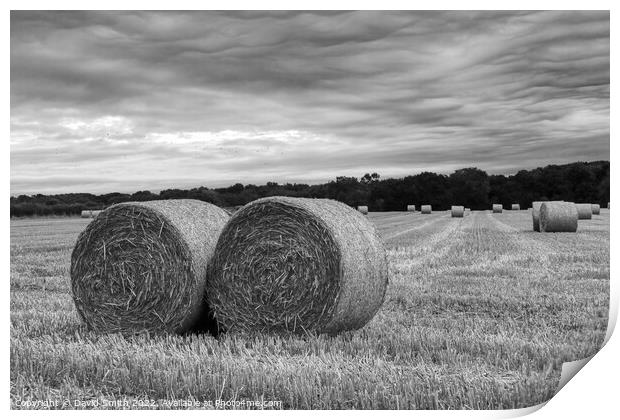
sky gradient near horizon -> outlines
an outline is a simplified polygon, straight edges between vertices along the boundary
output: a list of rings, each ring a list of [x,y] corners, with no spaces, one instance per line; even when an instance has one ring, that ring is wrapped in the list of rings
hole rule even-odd
[[[383,177],[397,177],[424,171],[447,173],[459,168],[475,166],[490,173],[508,173],[550,164],[610,159],[610,75],[609,12],[449,12],[54,12],[12,11],[11,16],[11,194],[82,192],[102,193],[204,186],[219,187],[238,183],[293,182],[322,183],[341,175],[361,177],[365,172],[378,172]]]

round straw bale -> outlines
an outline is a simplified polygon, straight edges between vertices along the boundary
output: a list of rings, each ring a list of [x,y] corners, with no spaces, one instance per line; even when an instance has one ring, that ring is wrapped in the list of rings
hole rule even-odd
[[[591,206],[592,214],[595,215],[600,215],[600,205],[598,204],[592,204]]]
[[[219,238],[212,263],[206,296],[221,330],[228,331],[242,330],[303,333],[310,332],[334,334],[341,331],[361,328],[375,315],[383,301],[388,282],[386,251],[372,223],[344,204],[333,200],[284,197],[270,197],[254,201],[232,216]]]
[[[81,218],[91,218],[92,216],[92,211],[90,210],[82,210],[81,213]]]
[[[589,203],[575,203],[578,212],[578,216],[579,220],[586,219],[591,219],[592,217],[592,205]]]
[[[416,210],[416,206],[414,205],[408,205],[407,207],[407,211],[410,212],[415,212]]]
[[[369,214],[368,213],[368,206],[357,206],[357,210],[361,213],[365,215]]]
[[[515,211],[520,210],[520,204],[512,204],[511,209],[511,210]]]
[[[578,212],[576,207],[573,203],[563,202],[550,202],[549,201],[541,203],[539,216],[540,224],[540,232],[576,232],[578,224]]]
[[[492,212],[495,213],[502,213],[503,209],[502,205],[500,204],[493,204],[492,207]]]
[[[71,257],[71,277],[73,297],[78,312],[87,326],[96,331],[129,333],[143,331],[164,331],[182,333],[195,327],[207,318],[207,310],[203,297],[207,275],[207,266],[213,253],[219,234],[229,218],[225,211],[213,205],[196,200],[168,200],[124,203],[111,206],[94,219],[79,236]]]
[[[421,208],[421,213],[424,214],[431,214],[432,212],[432,206],[430,205],[422,205]]]
[[[462,218],[464,214],[465,208],[464,210],[464,206],[451,206],[451,217],[457,217]]]
[[[532,212],[533,228],[534,231],[540,232],[540,224],[539,219],[540,213],[540,209],[541,205],[546,201],[534,201],[532,204],[532,209],[531,207]],[[548,201],[551,202],[564,202],[562,201]]]

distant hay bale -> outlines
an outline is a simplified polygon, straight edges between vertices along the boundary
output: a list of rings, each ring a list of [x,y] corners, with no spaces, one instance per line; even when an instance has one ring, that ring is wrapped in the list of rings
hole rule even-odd
[[[591,206],[591,210],[593,215],[600,215],[600,205],[598,204],[592,204]]]
[[[492,207],[492,212],[495,213],[501,213],[503,212],[503,208],[501,204],[493,204]]]
[[[415,212],[416,210],[416,206],[414,205],[408,205],[407,207],[407,211],[410,212]]]
[[[608,202],[607,209],[610,209],[610,202]]]
[[[573,203],[563,202],[550,202],[549,201],[541,203],[539,216],[540,222],[540,232],[576,232],[578,225],[578,211],[576,207]]]
[[[464,206],[451,206],[451,217],[455,218],[453,217],[462,218],[464,215],[464,210],[465,212]]]
[[[421,208],[421,214],[431,214],[432,212],[432,206],[430,205],[422,205]]]
[[[81,213],[81,218],[92,218],[92,211],[90,210],[82,210]]]
[[[592,205],[589,203],[575,203],[575,207],[577,208],[578,215],[578,219],[580,220],[584,220],[591,219],[592,217]]]
[[[111,206],[94,219],[79,236],[72,254],[70,268],[73,297],[78,313],[89,328],[97,331],[129,333],[143,331],[186,332],[205,320],[207,311],[203,297],[207,275],[207,266],[213,253],[219,234],[229,218],[225,211],[213,205],[195,200],[166,200],[124,203]]]
[[[93,210],[91,213],[93,218],[98,216],[102,211],[103,210]]]
[[[357,206],[357,210],[361,213],[365,215],[369,214],[368,213],[368,206]]]
[[[511,209],[511,210],[516,211],[520,210],[520,204],[512,204]]]
[[[386,252],[373,224],[345,204],[333,200],[284,197],[268,197],[251,202],[232,217],[220,236],[213,259],[206,294],[208,302],[221,329],[227,331],[241,330],[303,333],[310,332],[334,334],[341,331],[361,328],[375,315],[383,301],[388,282]]]

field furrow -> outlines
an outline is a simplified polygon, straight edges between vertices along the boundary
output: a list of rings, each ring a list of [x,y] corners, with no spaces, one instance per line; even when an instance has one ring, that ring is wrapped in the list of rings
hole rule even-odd
[[[459,220],[442,211],[427,215],[406,213],[370,214],[388,248],[390,282],[383,307],[362,330],[331,336],[286,337],[273,335],[175,336],[138,336],[102,335],[87,331],[80,321],[71,298],[69,272],[70,254],[75,240],[88,221],[77,219],[34,219],[11,221],[11,401],[43,399],[154,399],[187,398],[199,400],[232,399],[280,400],[285,408],[311,409],[356,408],[423,409],[446,408],[513,408],[529,406],[549,399],[555,391],[562,362],[593,354],[600,346],[606,330],[609,299],[609,217],[604,215],[581,224],[578,234],[543,234],[531,232],[531,215],[525,211],[494,215],[489,212],[474,212]]]

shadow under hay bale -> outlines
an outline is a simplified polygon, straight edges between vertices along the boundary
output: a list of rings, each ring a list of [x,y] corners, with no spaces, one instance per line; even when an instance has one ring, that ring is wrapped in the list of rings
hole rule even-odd
[[[334,334],[343,331],[361,328],[375,315],[383,301],[388,282],[386,251],[372,223],[345,204],[333,200],[284,197],[270,197],[251,202],[232,217],[223,231],[217,244],[210,273],[206,296],[221,329],[225,331],[284,332],[302,333],[309,332]]]
[[[465,212],[464,206],[451,206],[451,217],[456,218],[462,218],[464,215],[464,210]]]
[[[421,214],[431,214],[432,212],[432,206],[430,205],[422,205],[421,208]]]
[[[407,211],[410,212],[415,212],[416,210],[416,206],[414,205],[408,205],[407,207]]]
[[[576,232],[578,225],[578,212],[576,207],[573,203],[563,202],[543,202],[540,207],[540,212],[539,216],[541,232]]]
[[[495,213],[501,213],[503,212],[503,208],[501,204],[493,204],[492,207],[492,212]]]
[[[578,219],[581,220],[587,220],[592,218],[592,205],[589,203],[576,203],[574,204],[577,210],[578,214]]]
[[[196,200],[166,200],[117,204],[107,209],[91,222],[79,236],[72,254],[71,263],[71,275],[73,298],[79,314],[88,327],[96,331],[130,333],[143,331],[158,332],[163,331],[181,333],[187,332],[200,323],[206,322],[208,310],[203,299],[208,265],[219,235],[229,217],[225,211],[213,205]],[[209,329],[204,324],[200,329]]]

